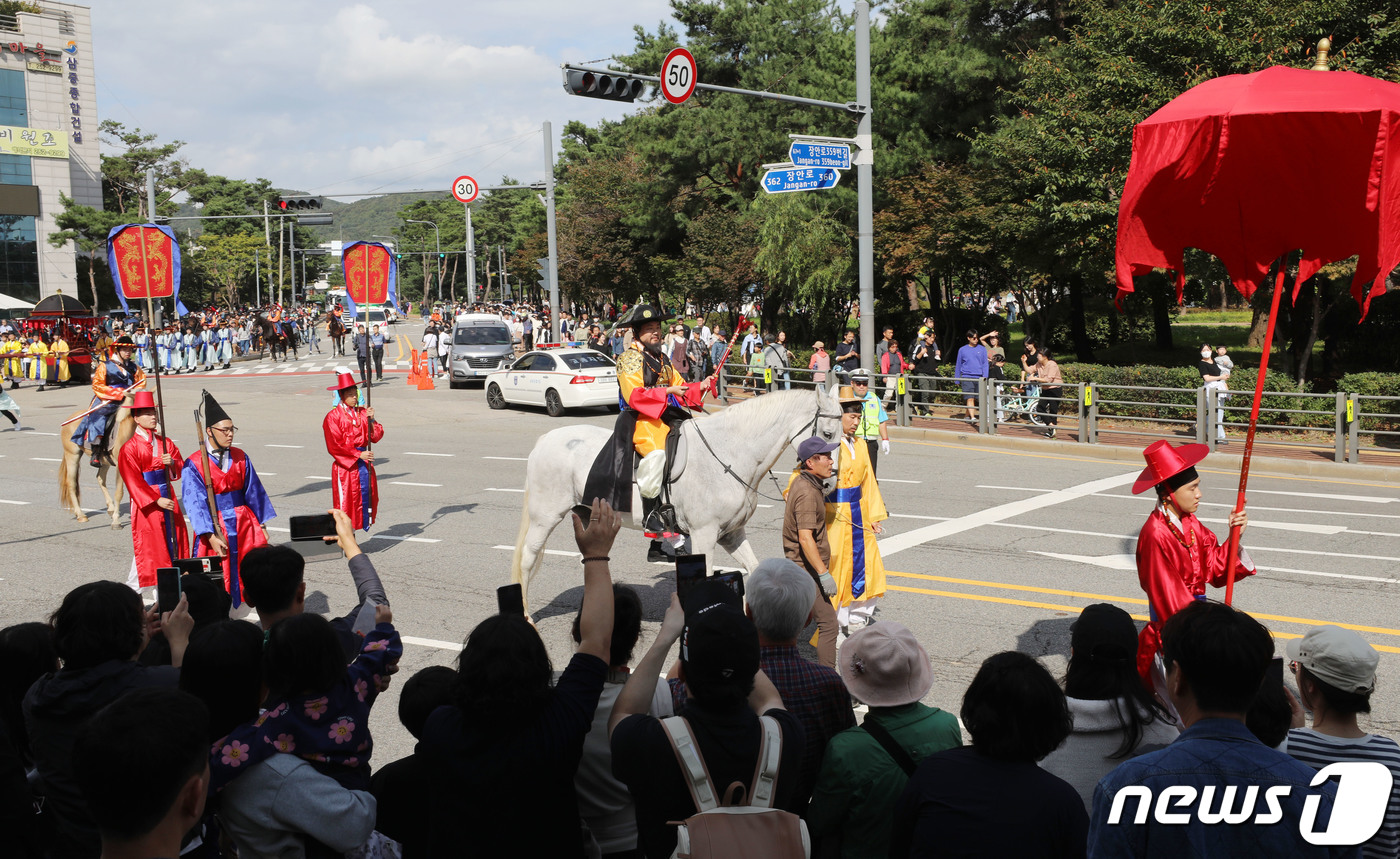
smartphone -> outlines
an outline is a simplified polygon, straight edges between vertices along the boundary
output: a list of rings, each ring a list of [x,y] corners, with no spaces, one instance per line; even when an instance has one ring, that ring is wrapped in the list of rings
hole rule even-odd
[[[1274,657],[1271,661],[1268,669],[1266,673],[1266,680],[1275,686],[1282,687],[1284,682],[1284,659],[1281,657]]]
[[[676,555],[676,579],[677,593],[683,604],[693,587],[706,579],[707,567],[705,555]]]
[[[572,512],[578,516],[585,528],[589,526],[591,518],[592,509],[590,505],[579,504],[572,507]]]
[[[742,598],[745,593],[744,587],[743,572],[736,570],[734,571],[718,572],[710,579],[716,582],[724,585],[734,592],[738,597]]]
[[[292,516],[289,524],[292,541],[297,542],[302,541],[321,540],[326,537],[336,537],[336,527],[334,518],[329,514],[304,516]]]
[[[158,611],[162,614],[174,611],[178,604],[181,596],[180,569],[175,567],[156,569],[157,583],[157,597]]]
[[[500,586],[497,590],[498,610],[500,614],[511,614],[524,616],[525,612],[522,587],[519,583]]]

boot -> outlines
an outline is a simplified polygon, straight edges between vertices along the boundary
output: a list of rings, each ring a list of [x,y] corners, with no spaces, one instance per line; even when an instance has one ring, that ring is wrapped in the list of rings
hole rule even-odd
[[[668,563],[673,559],[664,552],[662,541],[658,539],[651,541],[647,557],[648,563]]]
[[[103,448],[98,444],[94,444],[91,450],[91,454],[89,462],[90,466],[97,468],[101,468],[102,462]]]

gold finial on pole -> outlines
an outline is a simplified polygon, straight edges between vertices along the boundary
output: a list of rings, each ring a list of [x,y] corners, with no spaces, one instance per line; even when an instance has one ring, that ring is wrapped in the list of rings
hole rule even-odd
[[[1315,62],[1311,69],[1315,71],[1329,71],[1329,55],[1331,48],[1331,43],[1329,39],[1324,37],[1318,42]]]

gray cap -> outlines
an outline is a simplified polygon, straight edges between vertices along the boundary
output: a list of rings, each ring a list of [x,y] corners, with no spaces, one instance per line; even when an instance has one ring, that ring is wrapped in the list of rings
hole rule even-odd
[[[813,456],[824,453],[829,453],[839,448],[839,443],[827,441],[819,437],[813,436],[802,441],[798,447],[798,458],[800,462],[804,462]]]
[[[1344,692],[1364,694],[1374,690],[1379,653],[1355,632],[1335,626],[1312,627],[1301,639],[1287,641],[1286,651],[1291,659],[1304,666],[1310,674]]]

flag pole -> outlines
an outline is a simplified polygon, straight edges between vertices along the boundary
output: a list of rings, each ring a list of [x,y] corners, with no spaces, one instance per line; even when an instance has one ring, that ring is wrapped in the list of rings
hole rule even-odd
[[[1244,510],[1246,503],[1246,491],[1258,420],[1276,323],[1288,265],[1288,257],[1286,253],[1280,261],[1271,302],[1269,318],[1262,347],[1262,354],[1255,388],[1240,475],[1236,503],[1233,513],[1238,514]],[[1240,526],[1231,526],[1228,539],[1226,573],[1226,604],[1232,604],[1235,571],[1240,551]]]

